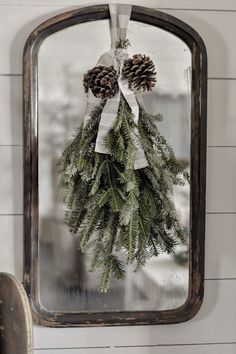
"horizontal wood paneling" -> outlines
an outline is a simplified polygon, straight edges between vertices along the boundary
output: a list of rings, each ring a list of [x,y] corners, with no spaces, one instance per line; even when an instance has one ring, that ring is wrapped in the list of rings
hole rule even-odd
[[[236,350],[236,344],[216,344],[214,345],[188,345],[170,346],[163,347],[161,346],[153,347],[149,347],[119,348],[115,348],[113,351],[111,348],[111,354],[191,354],[224,354],[235,354]],[[53,352],[49,354],[54,354]],[[70,354],[70,352],[67,353]]]
[[[0,159],[1,163],[0,184],[0,214],[23,214],[23,172],[22,147],[14,146],[0,146]]]
[[[236,148],[226,147],[227,148],[218,147],[216,148],[208,148],[207,153],[208,162],[207,163],[207,212],[213,213],[226,212],[231,213],[236,211],[236,188],[234,187],[236,179]]]
[[[142,6],[157,8],[172,8],[176,9],[181,8],[192,9],[196,9],[231,10],[236,10],[236,5],[234,0],[228,0],[224,1],[220,0],[177,0],[142,0]],[[75,0],[52,0],[54,1],[46,0],[0,0],[0,4],[7,5],[26,5],[51,6],[49,7],[61,5],[68,6],[80,6],[91,5],[95,3],[97,4],[101,3],[102,4],[105,2],[102,0],[98,0],[95,2],[90,1],[90,2]],[[133,0],[132,3],[137,5],[141,5],[139,0]],[[120,0],[119,3],[129,3],[129,1],[125,0]],[[110,0],[109,3],[116,3],[116,0]]]
[[[1,125],[0,134],[0,145],[18,145],[22,144],[22,137],[23,133],[22,122],[22,92],[21,88],[22,84],[22,78],[18,77],[0,76],[0,95],[1,99],[0,110],[0,127]]]
[[[16,276],[18,280],[22,281],[23,265],[22,267],[23,261],[23,216],[4,216],[0,215],[0,272],[6,272],[12,274]]]
[[[235,354],[236,350],[236,344],[214,344],[212,345],[183,345],[173,346],[139,347],[110,348],[98,349],[83,349],[85,348],[77,349],[69,349],[41,350],[36,350],[35,353],[38,354],[60,354],[63,350],[63,354],[103,354],[101,353],[108,354],[168,354],[214,354]]]
[[[167,12],[181,19],[195,28],[201,34],[207,45],[209,58],[209,77],[222,77],[229,78],[236,77],[236,68],[234,58],[236,54],[236,49],[232,42],[231,38],[234,38],[236,34],[235,21],[235,12],[229,12],[193,11],[184,11],[178,10],[168,11]],[[0,74],[17,73],[22,73],[21,63],[23,47],[26,39],[29,34],[39,23],[53,15],[65,11],[60,7],[55,8],[40,6],[32,6],[28,7],[20,6],[1,6],[0,17],[0,50],[1,54],[0,61]]]
[[[236,239],[235,235],[236,225],[236,214],[208,214],[206,218],[206,241],[205,264],[206,264],[205,271],[205,278],[236,278]]]
[[[111,354],[116,353],[117,349],[115,348],[82,348],[70,349],[62,348],[58,348],[56,349],[40,350],[35,349],[35,354],[62,354],[60,353],[67,354]],[[125,352],[123,353],[129,354],[129,349],[125,349]]]
[[[175,325],[161,326],[163,325],[153,326],[140,326],[108,328],[101,327],[97,328],[83,328],[51,329],[44,327],[34,326],[35,348],[56,348],[85,347],[92,343],[93,346],[128,346],[150,345],[194,343],[218,343],[231,342],[235,341],[236,315],[236,304],[235,300],[236,294],[236,280],[212,281],[205,281],[205,297],[202,308],[193,320]]]
[[[236,93],[236,80],[208,80],[208,142],[208,146],[236,146],[236,99],[235,101]]]

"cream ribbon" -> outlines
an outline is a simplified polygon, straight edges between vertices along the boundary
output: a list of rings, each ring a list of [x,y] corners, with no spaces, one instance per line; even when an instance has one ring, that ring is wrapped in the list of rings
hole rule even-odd
[[[139,113],[139,106],[134,92],[129,88],[128,81],[122,73],[123,62],[128,56],[126,49],[116,48],[115,47],[117,40],[126,40],[127,29],[131,13],[132,5],[110,4],[109,7],[111,18],[110,25],[111,23],[111,36],[112,48],[101,56],[97,64],[98,65],[111,66],[112,64],[119,73],[118,83],[119,91],[113,98],[107,100],[102,112],[96,140],[95,151],[99,153],[108,154],[110,153],[105,144],[105,138],[110,130],[113,128],[117,116],[120,100],[121,92],[131,109],[134,121],[138,125]],[[140,143],[138,128],[135,128],[133,137],[136,147],[137,147],[134,164],[134,169],[139,169],[148,166],[148,164],[142,147]],[[85,123],[90,119],[90,115],[95,106],[99,104],[101,100],[95,97],[89,89],[85,119]]]

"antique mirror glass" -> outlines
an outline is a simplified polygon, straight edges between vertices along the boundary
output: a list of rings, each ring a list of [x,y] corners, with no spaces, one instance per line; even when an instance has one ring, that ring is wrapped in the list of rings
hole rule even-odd
[[[73,135],[75,130],[83,120],[87,99],[83,86],[83,74],[90,68],[95,66],[98,59],[110,46],[109,14],[107,6],[98,6],[71,12],[70,15],[61,15],[50,23],[43,24],[39,31],[32,34],[26,45],[24,61],[25,89],[25,231],[25,284],[32,301],[36,320],[43,324],[55,325],[108,324],[133,323],[167,323],[183,321],[193,316],[201,304],[203,293],[204,216],[205,208],[205,158],[206,62],[204,45],[196,32],[176,19],[166,16],[156,11],[134,6],[127,36],[132,46],[128,50],[129,54],[144,53],[151,57],[157,70],[157,84],[150,94],[144,95],[144,103],[147,111],[153,114],[160,113],[164,116],[163,121],[158,123],[159,130],[173,148],[176,156],[190,176],[190,183],[174,188],[173,197],[179,220],[185,230],[187,241],[186,246],[180,243],[176,246],[175,253],[170,255],[164,253],[149,260],[142,269],[135,273],[127,266],[125,280],[113,281],[107,293],[98,292],[99,272],[89,272],[87,255],[81,253],[76,242],[76,238],[70,233],[64,221],[65,207],[58,185],[58,161],[68,141]]]

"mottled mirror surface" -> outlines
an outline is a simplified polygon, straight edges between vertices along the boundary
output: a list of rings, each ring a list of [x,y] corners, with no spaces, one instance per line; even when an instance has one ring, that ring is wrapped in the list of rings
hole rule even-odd
[[[186,245],[177,245],[175,255],[164,255],[151,259],[143,269],[135,273],[127,268],[126,278],[121,281],[113,281],[107,294],[98,293],[99,274],[88,272],[87,257],[77,249],[75,237],[70,234],[64,222],[65,206],[58,186],[58,160],[67,143],[82,120],[86,104],[86,95],[83,88],[83,74],[95,65],[99,58],[110,46],[109,24],[108,19],[75,25],[47,37],[41,44],[38,57],[38,131],[39,153],[39,263],[38,272],[40,305],[48,312],[82,312],[167,310],[176,308],[184,304],[188,296],[189,278],[188,249]],[[172,34],[160,28],[136,22],[130,21],[127,36],[131,43],[129,54],[144,53],[152,58],[156,66],[158,78],[156,87],[151,93],[144,95],[146,110],[151,113],[162,113],[165,119],[157,125],[173,148],[177,157],[189,172],[190,159],[191,105],[191,52],[184,42]],[[189,225],[190,185],[175,188],[173,197],[180,221],[184,227],[188,239]]]

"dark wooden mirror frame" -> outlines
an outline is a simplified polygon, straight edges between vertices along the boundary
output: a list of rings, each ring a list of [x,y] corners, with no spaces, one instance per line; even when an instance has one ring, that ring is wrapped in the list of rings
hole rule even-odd
[[[30,35],[25,45],[23,59],[23,92],[24,140],[24,284],[30,300],[34,320],[40,324],[53,327],[80,326],[143,325],[177,323],[191,319],[198,311],[203,301],[204,287],[204,249],[205,227],[205,196],[206,174],[206,127],[207,105],[207,56],[205,46],[199,34],[189,26],[176,18],[159,11],[138,6],[132,6],[131,20],[141,22],[161,28],[172,33],[184,41],[190,49],[192,56],[192,86],[191,109],[191,188],[189,266],[189,292],[187,300],[184,305],[173,310],[155,311],[84,313],[49,313],[40,307],[38,288],[38,278],[37,274],[38,266],[38,136],[36,127],[38,123],[37,65],[39,48],[43,40],[52,34],[63,29],[79,23],[106,19],[110,18],[108,5],[97,5],[78,9],[61,14],[50,19],[38,26]]]

